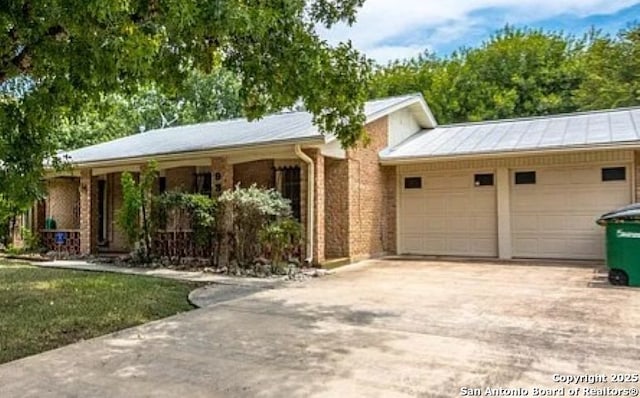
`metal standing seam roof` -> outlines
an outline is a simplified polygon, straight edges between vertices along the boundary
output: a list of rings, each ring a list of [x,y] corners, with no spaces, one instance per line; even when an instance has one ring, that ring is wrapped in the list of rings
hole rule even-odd
[[[394,147],[385,149],[379,153],[382,161],[407,160],[414,158],[431,158],[486,154],[494,154],[524,151],[586,147],[640,143],[640,107],[536,117],[451,125],[422,130]]]
[[[331,140],[331,136],[323,136],[312,122],[312,115],[307,112],[285,112],[271,115],[251,122],[244,118],[151,130],[61,154],[69,156],[71,162],[77,164],[172,154],[267,144],[273,144],[311,140]],[[405,103],[409,105],[423,99],[420,93],[371,101],[365,103],[365,113],[368,118],[380,116],[386,111],[395,109]]]

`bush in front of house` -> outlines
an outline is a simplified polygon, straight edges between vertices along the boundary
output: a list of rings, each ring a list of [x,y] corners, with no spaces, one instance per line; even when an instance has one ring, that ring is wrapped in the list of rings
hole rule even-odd
[[[118,214],[118,223],[136,249],[131,257],[132,263],[150,265],[211,266],[230,273],[255,274],[285,273],[288,264],[299,255],[299,248],[301,244],[302,228],[299,222],[293,218],[290,203],[277,190],[260,188],[255,185],[245,188],[237,187],[226,191],[216,198],[203,195],[176,191],[170,191],[159,194],[152,194],[153,179],[157,177],[154,165],[149,165],[137,183],[129,173],[122,174],[123,204]],[[294,261],[299,264],[299,258]]]
[[[230,234],[232,251],[237,262],[242,265],[247,264],[261,254],[261,243],[259,238],[261,230],[266,227],[271,220],[290,216],[291,210],[288,204],[279,193],[273,190],[263,190],[254,185],[248,188],[242,188],[238,186],[234,189],[223,192],[219,199],[221,216],[223,224],[223,230]]]

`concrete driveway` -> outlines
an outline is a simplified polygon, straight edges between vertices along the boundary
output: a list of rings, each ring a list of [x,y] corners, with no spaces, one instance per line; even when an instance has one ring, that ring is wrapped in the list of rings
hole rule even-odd
[[[640,370],[640,290],[591,287],[593,268],[544,264],[492,264],[477,262],[455,262],[375,260],[328,277],[271,290],[194,311],[0,366],[0,397],[280,397],[336,396],[345,397],[460,396],[461,388],[509,387],[530,389],[546,386],[551,388],[594,387],[583,383],[574,386],[553,382],[554,374],[566,375],[636,373]],[[623,385],[611,382],[594,386],[616,388]]]

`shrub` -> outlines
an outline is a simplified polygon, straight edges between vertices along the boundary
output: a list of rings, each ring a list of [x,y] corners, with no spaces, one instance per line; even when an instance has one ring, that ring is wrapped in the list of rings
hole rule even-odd
[[[153,205],[153,216],[158,224],[162,226],[167,226],[170,215],[178,226],[182,226],[185,221],[188,222],[194,234],[194,239],[197,246],[204,247],[211,246],[212,239],[217,239],[217,230],[216,215],[217,203],[216,199],[200,194],[194,194],[175,191],[168,191],[154,198]]]
[[[239,265],[245,266],[251,263],[261,252],[261,233],[271,223],[280,219],[287,219],[291,217],[291,208],[288,200],[282,197],[280,193],[272,189],[260,189],[255,184],[246,189],[238,186],[233,190],[225,191],[219,198],[219,217],[224,220],[224,230],[231,235],[233,253]],[[266,232],[262,235],[272,237],[280,233],[273,227],[271,232]]]
[[[156,162],[150,161],[147,166],[140,175],[139,182],[136,182],[132,174],[128,172],[124,172],[121,177],[123,193],[123,201],[122,206],[117,214],[117,225],[122,228],[128,240],[131,245],[142,244],[143,256],[148,263],[152,254],[151,236],[153,235],[155,228],[155,224],[150,211],[152,196],[152,190],[158,175]],[[139,222],[139,217],[142,217],[142,223]]]
[[[280,218],[270,223],[263,228],[260,233],[260,240],[263,245],[263,248],[269,251],[273,267],[272,271],[278,273],[282,260],[288,259],[288,255],[294,250],[301,241],[302,232],[301,224],[292,218]]]
[[[23,243],[23,250],[26,252],[32,252],[37,251],[41,248],[40,241],[40,236],[36,233],[34,233],[30,228],[22,227],[20,231],[21,236]]]

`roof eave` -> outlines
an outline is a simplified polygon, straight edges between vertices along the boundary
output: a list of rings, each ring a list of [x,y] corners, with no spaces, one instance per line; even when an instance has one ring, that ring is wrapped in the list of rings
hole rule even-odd
[[[566,147],[552,147],[543,149],[529,150],[521,150],[494,152],[472,153],[456,155],[443,155],[439,156],[427,155],[421,155],[402,157],[386,157],[383,155],[379,156],[381,165],[399,165],[417,163],[435,162],[490,158],[503,157],[513,157],[562,153],[585,151],[611,150],[640,149],[640,142],[634,141],[635,142],[626,143],[595,145],[585,145]]]
[[[421,95],[416,95],[389,107],[382,109],[367,116],[365,124],[368,124],[392,113],[405,108],[413,106],[419,109],[419,115],[417,118],[421,128],[425,129],[429,128],[430,129],[438,126],[437,122],[427,103]]]
[[[319,136],[317,137],[308,137],[296,139],[289,139],[278,141],[272,141],[264,143],[234,145],[210,149],[206,149],[193,151],[180,151],[141,156],[105,159],[85,162],[77,162],[71,161],[71,166],[78,169],[128,164],[142,164],[151,160],[162,161],[167,161],[192,157],[213,157],[237,154],[238,152],[253,149],[253,150],[262,148],[267,149],[295,144],[311,146],[319,146],[325,143],[325,136]]]

